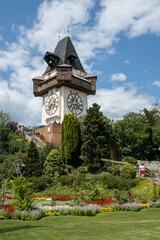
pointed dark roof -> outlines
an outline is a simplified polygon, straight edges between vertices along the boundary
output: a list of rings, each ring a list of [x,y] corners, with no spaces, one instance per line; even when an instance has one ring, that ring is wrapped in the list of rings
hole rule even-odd
[[[46,54],[44,58],[46,60],[47,57],[45,57],[49,55],[46,55],[49,54],[53,57],[56,56],[59,58],[59,61],[57,65],[65,64],[72,65],[74,68],[85,72],[85,71],[81,63],[77,53],[76,52],[76,51],[69,36],[66,37],[59,41],[57,45],[53,54],[47,52]],[[53,69],[48,64],[48,66],[45,72],[46,73]],[[48,63],[47,60],[46,62]]]

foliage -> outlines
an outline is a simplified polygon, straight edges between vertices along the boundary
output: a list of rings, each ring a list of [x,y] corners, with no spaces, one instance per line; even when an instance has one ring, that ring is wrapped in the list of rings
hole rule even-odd
[[[90,200],[94,201],[99,199],[100,197],[101,191],[102,193],[102,188],[98,186],[96,186],[90,185],[89,191],[90,189],[89,196],[89,200]]]
[[[53,144],[47,143],[49,144],[45,144],[47,145],[43,148],[43,151],[44,159],[46,159],[49,153],[54,149],[58,149],[58,147]]]
[[[18,123],[13,121],[9,121],[8,125],[9,125],[12,133],[16,132],[17,130]]]
[[[14,196],[17,202],[17,209],[22,210],[28,210],[32,208],[32,200],[29,196],[31,193],[32,195],[31,183],[30,183],[21,175],[20,177],[14,178],[14,180],[12,182],[12,187],[14,194]]]
[[[8,137],[9,133],[11,130],[9,123],[11,119],[10,118],[9,114],[5,113],[2,111],[0,111],[0,153],[2,153],[8,151]]]
[[[70,206],[59,206],[55,208],[53,207],[52,211],[54,212],[58,211],[61,215],[68,215],[85,216],[96,216],[96,215],[99,211],[100,210],[100,206],[91,204],[83,206],[80,206],[76,205],[72,207]]]
[[[103,174],[102,178],[103,186],[106,188],[113,189],[117,189],[115,188],[121,187],[120,184],[120,177],[115,176],[111,174]]]
[[[131,179],[135,179],[137,171],[136,170],[133,166],[126,166],[128,165],[124,166],[121,168],[121,172],[120,175],[122,178]]]
[[[45,216],[45,212],[42,210],[37,209],[33,209],[31,210],[22,210],[24,211],[16,210],[14,211],[12,216],[11,218],[15,220],[19,220],[32,221],[38,220]]]
[[[125,156],[132,156],[137,159],[160,160],[160,152],[158,149],[160,145],[160,107],[156,106],[149,110],[148,111],[145,107],[140,113],[134,113],[132,112],[125,115],[123,119],[118,121],[114,124],[114,133],[117,139],[119,140],[120,144],[120,150],[122,155]]]
[[[77,168],[77,172],[82,173],[87,173],[88,171],[88,167],[86,166],[79,166],[81,167]]]
[[[124,158],[124,162],[127,162],[131,164],[136,165],[138,162],[136,159],[130,156],[128,156]]]
[[[154,196],[154,189],[153,184],[152,182],[148,182],[144,180],[142,180],[138,183],[140,184],[138,184],[131,189],[132,194],[137,198],[141,198],[149,200],[150,199]],[[157,196],[158,194],[159,189],[157,187]]]
[[[87,108],[87,113],[84,118],[82,129],[82,153],[84,157],[85,164],[91,168],[89,169],[98,168],[102,165],[101,157],[102,158],[104,158],[109,151],[109,147],[111,139],[112,133],[112,129],[110,120],[103,116],[103,114],[100,110],[100,106],[98,104],[94,103],[88,110]]]
[[[79,157],[81,153],[81,134],[79,121],[76,115],[75,117],[74,114],[69,114],[64,116],[64,119],[62,123],[61,144],[62,156],[65,163],[65,164],[69,164],[73,166],[78,166],[79,164]]]
[[[120,190],[117,190],[116,188],[115,193],[114,191],[116,201],[119,201],[120,203],[124,203],[129,201],[129,196],[128,192]]]
[[[17,133],[11,133],[9,136],[9,152],[10,154],[14,154],[14,153],[19,151],[20,149],[22,140],[20,138]]]
[[[68,186],[72,186],[74,180],[74,176],[71,176],[63,175],[58,178],[58,182],[62,184],[63,185]]]
[[[113,167],[109,167],[108,166],[107,171],[116,176],[119,175],[120,175],[120,168],[117,166],[111,166]]]
[[[33,176],[37,177],[41,175],[42,173],[42,165],[39,155],[38,149],[36,145],[33,141],[31,141],[29,147],[27,157],[28,155],[28,157],[25,168],[25,176],[31,177]]]
[[[27,160],[27,155],[24,153],[20,152],[16,152],[13,156],[12,154],[7,155],[7,156],[4,161],[1,165],[1,167],[0,172],[4,179],[9,179],[13,176],[12,175],[16,176],[14,175],[20,176],[23,171],[23,169]]]
[[[45,173],[51,175],[49,176],[54,176],[54,173],[58,170],[60,166],[63,162],[62,161],[61,155],[58,149],[53,149],[48,155],[44,163],[44,171]]]
[[[31,184],[32,182],[32,188],[34,192],[44,191],[46,188],[50,186],[51,182],[51,180],[49,176],[33,177],[35,176],[28,178],[28,180]]]

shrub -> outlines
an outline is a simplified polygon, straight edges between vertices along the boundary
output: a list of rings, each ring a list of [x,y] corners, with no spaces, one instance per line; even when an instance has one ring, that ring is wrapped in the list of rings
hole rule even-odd
[[[115,190],[115,195],[116,201],[118,201],[122,203],[128,202],[129,198],[128,192],[125,191]]]
[[[128,156],[124,158],[124,162],[127,162],[131,164],[136,165],[138,162],[136,159],[130,156]]]
[[[86,166],[80,166],[77,170],[78,172],[83,173],[87,173],[88,171],[88,167]]]
[[[109,188],[109,189],[113,189],[118,188],[119,177],[109,174],[103,174],[102,179],[101,177],[103,185],[103,186]]]
[[[121,178],[121,189],[128,190],[130,190],[130,188],[134,187],[139,183],[139,179],[127,179],[127,182],[125,178]]]
[[[60,166],[63,162],[62,161],[61,155],[58,149],[52,149],[50,153],[48,155],[44,163],[44,171],[45,173],[51,175],[49,176],[54,176],[54,172],[58,170]]]
[[[72,186],[74,180],[74,176],[71,176],[63,175],[58,178],[58,183],[59,181],[62,185],[71,186]]]
[[[28,178],[28,181],[32,183],[33,183],[32,186],[33,191],[35,192],[44,191],[51,183],[51,178],[48,176],[44,176],[42,177],[32,177]]]
[[[120,168],[117,166],[111,166],[113,167],[108,167],[107,171],[108,169],[108,173],[109,172],[112,174],[116,176],[116,175],[120,175]]]
[[[120,174],[122,178],[130,179],[134,179],[136,176],[137,171],[135,169],[133,166],[123,166],[121,169],[121,173]]]
[[[20,177],[14,178],[14,180],[12,182],[12,187],[14,192],[14,196],[17,202],[17,209],[22,210],[28,210],[32,208],[32,200],[29,196],[32,192],[31,187],[31,183],[30,183],[21,175]]]

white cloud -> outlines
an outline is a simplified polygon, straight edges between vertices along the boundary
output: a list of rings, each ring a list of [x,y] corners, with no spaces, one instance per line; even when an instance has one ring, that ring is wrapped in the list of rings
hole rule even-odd
[[[120,88],[110,89],[98,89],[95,96],[90,96],[89,99],[89,106],[91,106],[95,102],[101,106],[101,110],[104,114],[106,116],[110,118],[119,119],[120,119],[126,114],[130,112],[137,112],[142,109],[145,108],[150,108],[151,106],[155,101],[154,97],[149,97],[142,94],[138,94],[136,88],[134,87],[128,88],[130,89],[126,89],[123,87],[118,87]]]
[[[116,49],[114,48],[110,48],[107,52],[109,55],[113,55],[116,54]]]
[[[124,81],[128,78],[127,77],[125,74],[121,73],[114,73],[116,74],[112,74],[110,79],[112,80],[110,81]]]
[[[160,81],[154,81],[153,84],[154,85],[158,87],[160,87]]]
[[[96,24],[92,28],[84,27],[83,26],[82,31],[77,32],[77,36],[81,43],[77,43],[77,48],[81,55],[83,62],[96,56],[98,49],[100,49],[112,47],[112,44],[119,41],[120,35],[122,33],[131,38],[144,34],[148,33],[152,33],[156,34],[160,37],[160,26],[159,22],[160,10],[160,1],[158,0],[112,0],[100,0],[101,9],[97,11]]]
[[[130,64],[130,60],[127,59],[122,62],[125,64]]]
[[[13,121],[18,121],[20,125],[21,124],[25,124],[26,126],[33,125],[40,123],[41,117],[41,113],[42,99],[40,98],[35,98],[32,93],[32,95],[30,95],[24,94],[12,89],[12,90],[9,89],[8,82],[3,80],[0,80],[0,109],[7,113],[9,113]],[[38,121],[39,118],[39,123]]]
[[[33,47],[38,46],[38,48],[41,52],[45,52],[46,50],[53,51],[56,44],[58,40],[59,31],[61,31],[61,37],[67,36],[67,26],[70,25],[72,35],[72,30],[76,25],[76,29],[77,29],[88,21],[89,17],[89,10],[93,7],[93,2],[90,0],[83,0],[79,1],[75,0],[70,0],[64,1],[66,0],[59,1],[55,0],[53,1],[44,1],[38,9],[38,15],[34,25],[32,29],[28,29],[22,28],[22,33],[26,36],[30,46]]]

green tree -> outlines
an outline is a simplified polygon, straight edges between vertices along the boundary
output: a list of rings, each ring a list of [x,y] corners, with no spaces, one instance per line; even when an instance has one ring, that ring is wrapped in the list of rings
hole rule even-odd
[[[25,175],[30,177],[33,176],[37,177],[41,175],[42,173],[42,164],[40,160],[38,148],[34,142],[32,141],[31,140],[28,151],[28,155],[27,155],[28,157],[25,168]]]
[[[79,165],[79,157],[81,153],[81,134],[79,121],[77,117],[72,114],[68,114],[67,116],[66,114],[62,123],[61,143],[62,156],[65,163],[68,164],[75,166]]]
[[[138,113],[133,113],[133,112],[125,115],[123,119],[116,122],[114,126],[114,133],[120,144],[120,150],[122,155],[127,156],[131,156],[137,159],[160,160],[160,151],[158,150],[160,145],[160,135],[157,133],[160,133],[160,112],[159,107],[156,106],[149,110],[145,109],[144,109]]]
[[[11,120],[9,114],[5,113],[2,111],[0,111],[0,153],[2,153],[8,151],[8,137],[9,133],[11,130],[9,123]]]
[[[19,151],[21,146],[21,141],[22,141],[17,133],[12,133],[10,134],[9,135],[9,152],[10,154],[14,154],[14,153]]]
[[[20,176],[23,171],[25,164],[27,160],[27,154],[23,153],[19,151],[20,152],[16,152],[14,155],[8,154],[4,161],[0,166],[0,174],[3,178],[4,179],[9,179],[13,176]]]
[[[32,194],[31,183],[30,183],[21,175],[20,177],[14,178],[14,180],[12,182],[12,187],[14,194],[14,198],[16,199],[17,203],[17,208],[20,210],[28,210],[32,208],[32,200],[29,195],[31,195]]]
[[[57,169],[58,171],[59,166],[63,163],[61,155],[58,149],[52,149],[50,153],[48,155],[44,163],[44,171],[45,173],[51,175],[49,176],[54,176],[54,173]]]
[[[101,166],[102,164],[101,158],[102,158],[106,157],[108,152],[109,152],[109,148],[112,136],[112,130],[111,123],[109,119],[103,116],[103,114],[100,110],[100,106],[98,104],[94,103],[88,110],[83,122],[82,133],[82,153],[84,157],[85,155],[85,164],[89,166],[91,168],[97,168]]]

